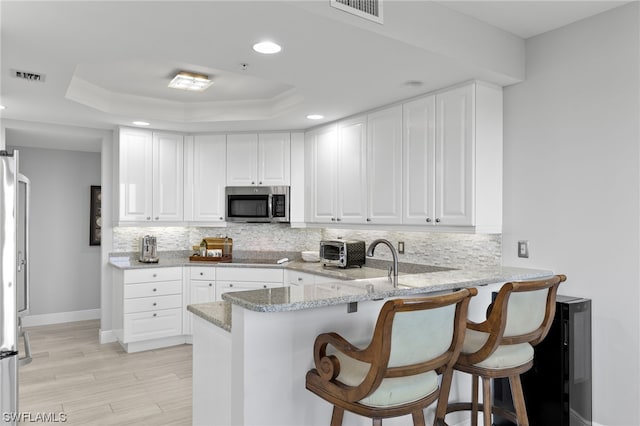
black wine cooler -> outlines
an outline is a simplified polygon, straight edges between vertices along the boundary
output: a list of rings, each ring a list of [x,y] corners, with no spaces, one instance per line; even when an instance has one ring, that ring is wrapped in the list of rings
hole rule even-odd
[[[531,370],[525,373],[521,377],[530,426],[592,426],[592,369],[591,346],[591,300],[587,299],[558,295],[557,300],[555,317],[551,328],[545,340],[535,347],[534,364]],[[493,402],[495,406],[513,410],[509,379],[493,379]],[[494,426],[514,425],[511,421],[494,415]]]

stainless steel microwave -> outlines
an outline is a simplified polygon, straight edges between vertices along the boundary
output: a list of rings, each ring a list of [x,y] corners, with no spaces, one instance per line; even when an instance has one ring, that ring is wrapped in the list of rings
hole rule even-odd
[[[289,223],[289,213],[290,209],[289,196],[290,190],[289,186],[262,186],[239,187],[226,187],[225,193],[226,197],[226,221],[233,222],[260,223],[269,223],[274,222]]]

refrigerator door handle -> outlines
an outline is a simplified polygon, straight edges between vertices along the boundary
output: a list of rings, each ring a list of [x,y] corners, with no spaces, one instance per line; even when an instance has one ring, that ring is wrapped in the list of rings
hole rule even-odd
[[[25,357],[19,358],[19,366],[22,366],[27,365],[32,362],[31,348],[30,343],[28,332],[24,331],[20,331],[22,332],[20,333],[24,340],[25,353]]]

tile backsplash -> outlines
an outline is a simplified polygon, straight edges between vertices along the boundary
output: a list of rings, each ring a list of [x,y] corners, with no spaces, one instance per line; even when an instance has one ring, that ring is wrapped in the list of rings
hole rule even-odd
[[[378,238],[387,239],[397,247],[397,241],[405,241],[405,254],[398,256],[401,262],[460,268],[472,268],[488,266],[500,266],[502,234],[443,233],[412,231],[387,231],[316,228],[292,228],[284,224],[228,224],[227,228],[192,227],[113,227],[113,252],[124,252],[139,251],[139,239],[145,235],[153,235],[157,237],[159,251],[189,250],[193,246],[199,244],[203,237],[228,236],[233,239],[234,250],[251,251],[293,251],[318,250],[320,240],[341,238],[363,240],[368,243]],[[391,259],[389,249],[380,245],[375,252],[375,257],[381,259]]]

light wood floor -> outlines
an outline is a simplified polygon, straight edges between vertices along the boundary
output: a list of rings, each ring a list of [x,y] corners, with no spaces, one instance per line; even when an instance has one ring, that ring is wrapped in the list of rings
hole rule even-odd
[[[20,368],[19,377],[20,413],[28,413],[33,418],[44,413],[64,413],[68,425],[192,425],[192,349],[190,345],[185,345],[127,355],[117,342],[101,345],[98,341],[99,321],[83,321],[71,323],[27,328],[30,336],[33,359],[32,363]]]

